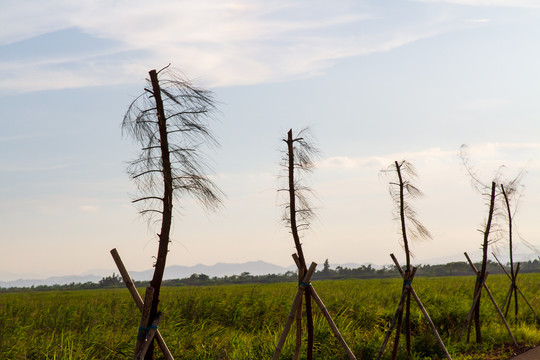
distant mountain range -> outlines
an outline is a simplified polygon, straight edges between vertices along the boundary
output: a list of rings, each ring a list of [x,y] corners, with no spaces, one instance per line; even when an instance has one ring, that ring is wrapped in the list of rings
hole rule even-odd
[[[164,274],[164,279],[180,279],[189,277],[193,274],[205,274],[211,277],[219,277],[237,275],[247,272],[253,275],[282,274],[288,271],[296,271],[295,266],[283,267],[263,261],[252,261],[243,263],[219,263],[210,266],[201,264],[190,266],[172,265],[167,267]],[[61,276],[51,277],[44,279],[24,279],[22,274],[18,280],[0,281],[0,287],[4,288],[17,287],[27,287],[45,285],[63,285],[73,283],[99,282],[105,275],[112,275],[112,271],[108,272],[105,270],[95,270],[93,273],[85,275]],[[463,254],[434,259],[418,263],[427,264],[443,264],[451,262],[458,262],[465,261]],[[145,271],[130,271],[130,275],[136,280],[141,281],[150,280],[153,274],[153,268]],[[345,264],[330,264],[330,267],[334,269],[339,266],[346,268],[357,268],[363,265],[369,265],[377,269],[382,267],[374,264],[367,264],[347,263]],[[538,254],[515,254],[515,261],[525,262],[539,258]],[[478,261],[482,258],[480,250],[469,253],[473,261]],[[508,260],[505,255],[498,258],[505,264]],[[14,278],[14,274],[10,274],[9,278]],[[322,269],[322,264],[320,264],[318,269]],[[489,259],[493,259],[491,253]]]
[[[262,261],[250,261],[252,262],[240,263],[217,263],[214,265],[209,266],[209,265],[198,264],[194,266],[187,266],[173,265],[166,268],[164,275],[164,279],[173,279],[186,278],[194,274],[205,274],[211,277],[217,276],[219,277],[224,276],[239,275],[244,272],[248,272],[252,275],[280,274],[293,269],[283,267]],[[153,274],[153,269],[139,272],[130,272],[131,276],[136,280],[150,280]]]
[[[189,277],[193,274],[205,274],[211,277],[219,277],[237,275],[247,272],[253,275],[282,274],[288,271],[296,271],[295,266],[284,267],[262,261],[252,261],[243,263],[219,263],[210,266],[201,264],[190,266],[172,265],[165,268],[164,279],[180,279]],[[27,287],[45,285],[61,285],[73,283],[98,282],[104,277],[92,274],[86,275],[62,276],[51,277],[44,279],[22,279],[7,281],[0,281],[0,287],[4,288],[15,287]],[[147,281],[151,279],[153,274],[153,269],[142,271],[130,271],[130,274],[134,280],[141,281]],[[361,267],[361,264],[349,263],[345,264],[330,266],[334,268],[338,266],[353,268]],[[95,270],[95,273],[112,275],[112,272],[100,270]]]

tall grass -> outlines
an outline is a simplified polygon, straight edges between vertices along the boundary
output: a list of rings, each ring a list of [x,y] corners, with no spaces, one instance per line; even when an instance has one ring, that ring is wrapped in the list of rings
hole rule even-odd
[[[57,291],[0,294],[0,359],[131,359],[139,320],[139,313],[126,289],[108,290]],[[202,287],[167,287],[162,289],[162,310],[165,314],[160,329],[176,359],[266,359],[271,358],[297,287],[292,283],[278,284],[255,284]],[[400,297],[402,281],[398,279],[320,281],[315,284],[317,291],[327,306],[341,332],[358,359],[375,359]],[[454,359],[508,359],[509,353],[505,350],[511,342],[504,326],[486,295],[482,312],[484,343],[480,345],[456,341],[470,306],[476,277],[419,278],[415,280],[414,286],[440,333]],[[415,359],[443,359],[443,354],[418,308],[412,305],[411,324]],[[333,336],[321,313],[314,311],[315,339],[314,358],[326,360],[347,358]],[[510,326],[520,346],[540,344],[540,323],[526,307],[522,305],[519,319],[510,318]],[[518,285],[538,313],[540,308],[540,274],[522,274]],[[509,284],[507,277],[494,275],[488,279],[488,284],[499,304],[504,300]],[[282,353],[282,359],[290,359],[294,351],[294,339],[290,335]],[[399,359],[406,359],[406,349],[400,348]]]

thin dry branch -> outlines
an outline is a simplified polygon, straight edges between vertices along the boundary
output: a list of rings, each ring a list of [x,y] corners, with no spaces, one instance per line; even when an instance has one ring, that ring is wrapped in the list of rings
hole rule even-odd
[[[208,126],[216,111],[213,94],[209,91],[195,87],[192,83],[168,67],[159,71],[161,95],[170,145],[169,152],[171,159],[173,182],[171,186],[181,194],[175,193],[175,198],[183,194],[190,194],[206,208],[212,210],[221,205],[224,195],[219,189],[206,175],[210,169],[201,153],[201,146],[213,147],[218,145]],[[161,166],[161,145],[156,112],[155,97],[149,80],[149,86],[128,108],[122,124],[123,135],[129,135],[141,145],[142,150],[139,158],[132,161],[127,172],[137,185],[138,193],[132,200],[136,203],[146,203],[140,210],[141,214],[159,213],[156,211],[148,211],[148,203],[143,200],[162,198],[163,188],[163,180]],[[154,203],[151,210],[158,210],[160,203]]]
[[[429,231],[420,221],[417,217],[417,214],[411,203],[411,201],[424,195],[421,191],[412,181],[418,176],[416,170],[412,163],[402,159],[400,162],[396,161],[380,172],[390,178],[388,191],[395,205],[393,212],[394,219],[401,223],[401,235],[402,245],[406,250],[407,254],[410,251],[409,240],[413,241],[418,240],[427,240],[432,238]],[[410,255],[406,254],[406,257]]]
[[[314,168],[314,161],[319,155],[319,151],[308,128],[304,128],[292,137],[293,149],[293,155],[294,179],[293,184],[294,190],[295,204],[294,213],[296,218],[295,223],[298,229],[305,230],[309,228],[316,215],[310,199],[315,196],[311,188],[305,185],[306,175],[312,172]],[[287,192],[286,199],[282,202],[283,214],[282,219],[287,226],[291,226],[291,217],[289,193],[291,191],[288,183],[280,188],[277,192]],[[281,165],[284,170],[284,174],[280,178],[284,181],[289,181],[289,154],[287,149],[283,154]],[[286,144],[288,139],[282,139]]]

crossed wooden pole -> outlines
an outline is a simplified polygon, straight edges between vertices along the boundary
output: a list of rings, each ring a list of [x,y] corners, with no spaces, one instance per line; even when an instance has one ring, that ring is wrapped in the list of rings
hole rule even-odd
[[[418,268],[414,267],[411,272],[404,272],[393,253],[390,255],[396,267],[403,278],[404,284],[401,297],[397,309],[391,322],[390,327],[387,332],[385,338],[378,355],[377,360],[381,359],[390,337],[393,330],[397,323],[395,342],[394,343],[394,348],[392,356],[394,360],[397,354],[397,344],[398,344],[401,331],[401,324],[405,301],[407,297],[411,294],[417,303],[437,340],[444,352],[447,359],[452,360],[452,359],[445,346],[434,324],[418,296],[412,286],[412,281]]]
[[[162,314],[158,313],[157,317],[153,320],[152,324],[148,327],[147,326],[149,320],[150,312],[154,289],[151,287],[146,288],[145,299],[143,301],[121,259],[116,249],[112,249],[110,252],[116,264],[124,282],[132,297],[142,314],[134,357],[135,360],[143,359],[154,336],[162,352],[167,360],[174,360],[174,359],[161,334],[158,329]]]
[[[520,267],[520,263],[518,263],[515,274],[513,279],[507,271],[494,253],[492,253],[499,265],[503,270],[511,282],[511,284],[502,306],[503,310],[505,309],[505,316],[507,316],[511,301],[512,293],[513,291],[517,291],[522,297],[530,309],[533,313],[535,317],[538,317],[536,313],[527,299],[521,291],[517,285],[517,277],[519,273]],[[516,313],[517,316],[517,309]],[[517,297],[516,300],[517,303]],[[517,304],[516,307],[517,308]]]
[[[483,287],[486,291],[486,292],[494,305],[499,315],[504,323],[507,330],[516,348],[518,345],[512,333],[503,313],[497,304],[493,296],[486,283],[488,274],[486,271],[486,275],[483,279],[477,278],[481,285],[478,288],[477,292],[475,293],[472,306],[466,318],[464,327],[463,327],[459,336],[458,341],[460,340],[466,328],[470,329],[472,317],[477,303],[479,301],[482,289]],[[466,251],[464,254],[474,272],[475,272],[478,277],[480,273],[479,271],[471,260]]]
[[[332,318],[310,281],[317,265],[315,262],[312,262],[309,268],[299,284],[297,292],[294,298],[292,306],[285,324],[284,329],[280,337],[273,356],[273,360],[278,360],[284,344],[293,322],[297,320],[297,330],[300,328],[298,320],[298,313],[301,317],[301,307],[304,291],[309,291],[313,299],[319,307],[324,316],[336,337],[346,352],[350,360],[356,360],[355,356],[350,349],[340,333]],[[297,255],[293,253],[293,259],[300,270],[301,268]],[[295,354],[296,359],[298,356],[299,342],[298,331],[297,334],[297,343]],[[301,269],[299,273],[301,275]]]

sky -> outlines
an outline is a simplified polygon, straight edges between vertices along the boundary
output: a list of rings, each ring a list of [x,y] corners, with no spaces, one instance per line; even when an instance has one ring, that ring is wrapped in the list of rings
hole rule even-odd
[[[157,249],[158,224],[147,224],[131,203],[136,188],[126,173],[127,164],[138,156],[139,146],[121,133],[121,122],[130,103],[145,89],[148,72],[171,64],[200,86],[213,90],[219,111],[211,127],[221,147],[203,150],[213,170],[209,174],[227,196],[221,209],[215,212],[204,211],[191,197],[182,198],[176,205],[168,265],[231,263],[261,260],[284,266],[292,265],[293,241],[281,219],[280,164],[286,131],[309,127],[321,152],[315,169],[306,182],[313,190],[317,218],[302,239],[307,262],[390,264],[390,252],[404,258],[388,188],[390,179],[380,173],[395,161],[407,160],[415,166],[419,177],[413,181],[426,194],[413,202],[419,219],[432,234],[432,239],[412,242],[415,264],[463,259],[463,251],[477,254],[482,241],[481,229],[487,215],[486,199],[475,190],[458,154],[463,143],[478,178],[489,184],[497,173],[510,180],[524,170],[515,220],[519,235],[516,253],[539,256],[540,238],[537,228],[540,209],[540,3],[532,0],[307,1],[114,1],[74,1],[0,0],[0,212],[0,280],[80,274],[115,270],[109,251],[116,247],[130,271],[151,269]],[[507,258],[506,240],[500,240],[494,249]]]

